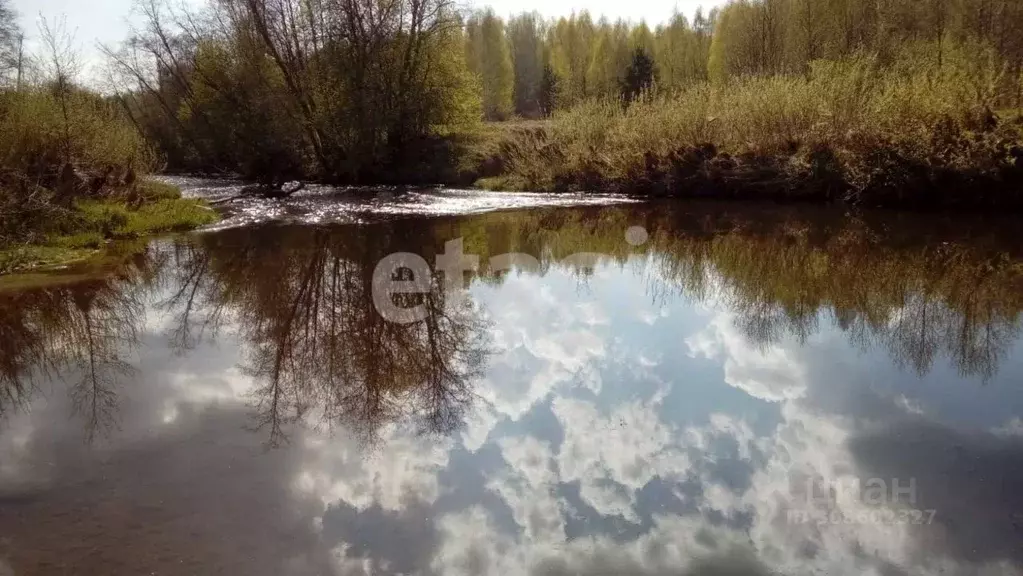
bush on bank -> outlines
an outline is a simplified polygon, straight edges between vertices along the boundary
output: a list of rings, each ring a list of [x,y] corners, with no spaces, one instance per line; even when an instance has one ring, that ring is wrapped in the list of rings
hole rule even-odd
[[[196,200],[182,199],[176,187],[145,179],[156,167],[156,155],[131,123],[111,100],[85,90],[55,84],[0,92],[0,269],[0,273],[36,264],[59,263],[78,258],[110,239],[132,237],[155,232],[189,229],[216,220],[215,214]]]

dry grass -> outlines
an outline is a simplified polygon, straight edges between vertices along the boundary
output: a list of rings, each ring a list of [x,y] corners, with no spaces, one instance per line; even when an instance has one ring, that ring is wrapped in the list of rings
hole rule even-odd
[[[1013,87],[1000,66],[988,52],[972,46],[945,50],[941,64],[926,46],[908,47],[896,61],[883,64],[867,56],[835,62],[816,62],[807,75],[736,79],[722,84],[700,84],[675,93],[652,93],[626,107],[616,101],[592,101],[554,115],[546,129],[523,132],[501,149],[505,175],[532,189],[648,188],[665,193],[686,193],[685,185],[712,184],[799,196],[807,181],[825,178],[838,182],[843,199],[860,199],[893,188],[922,185],[911,180],[915,176],[928,182],[952,172],[968,176],[967,180],[1004,177],[1008,171],[1023,171],[1019,148],[1023,134],[1018,116],[1005,115],[996,121],[989,113]],[[808,189],[815,195],[822,189],[818,181]],[[836,193],[836,186],[828,184],[829,195]]]

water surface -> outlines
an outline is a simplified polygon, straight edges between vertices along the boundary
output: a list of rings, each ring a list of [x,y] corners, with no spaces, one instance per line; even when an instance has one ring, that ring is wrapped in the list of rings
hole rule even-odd
[[[772,208],[705,207],[689,204],[541,207],[491,212],[479,207],[416,216],[386,212],[401,200],[368,197],[351,224],[311,225],[308,210],[281,203],[300,218],[259,217],[261,223],[154,241],[107,275],[0,294],[0,575],[13,574],[1023,574],[1023,354],[1020,338],[1023,275],[1015,224]],[[456,237],[481,260],[462,305],[449,305],[438,278],[431,291],[398,302],[426,307],[427,319],[409,325],[386,322],[376,310],[370,290],[376,264],[387,254],[411,251],[430,262]],[[883,498],[827,490],[873,479],[887,483]],[[506,253],[528,254],[511,270],[495,270],[491,258]]]

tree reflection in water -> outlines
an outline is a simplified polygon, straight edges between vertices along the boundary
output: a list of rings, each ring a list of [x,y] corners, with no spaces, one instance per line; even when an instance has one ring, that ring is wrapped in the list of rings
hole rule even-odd
[[[455,428],[472,400],[472,382],[483,374],[488,353],[487,324],[471,302],[455,310],[446,309],[441,285],[435,277],[429,293],[400,295],[399,306],[424,305],[428,313],[424,321],[411,324],[388,323],[375,309],[371,292],[373,272],[379,260],[387,254],[433,242],[428,222],[419,230],[379,224],[366,230],[293,228],[274,230],[272,243],[259,241],[260,231],[238,230],[204,237],[197,243],[176,246],[178,290],[163,304],[177,315],[174,342],[183,347],[193,344],[202,332],[218,333],[228,315],[245,348],[244,371],[261,384],[252,394],[256,429],[268,429],[271,445],[286,439],[286,426],[310,414],[328,426],[341,425],[371,443],[381,427],[389,422],[415,420],[428,432],[445,433]]]
[[[125,358],[137,345],[145,311],[145,296],[152,288],[162,267],[159,255],[152,250],[144,249],[125,262],[115,273],[102,277],[48,287],[0,293],[0,417],[30,401],[40,381],[58,378],[69,384],[73,412],[84,420],[86,440],[91,441],[96,434],[117,426],[118,387],[131,378],[137,370]]]
[[[482,266],[474,279],[498,286],[508,272],[489,268],[490,257],[519,252],[536,257],[540,266],[513,272],[544,275],[553,267],[570,268],[584,278],[596,263],[647,276],[648,297],[715,303],[729,312],[747,340],[765,348],[791,335],[803,343],[827,324],[839,328],[859,347],[887,349],[894,362],[924,375],[941,356],[949,359],[964,377],[990,378],[1019,334],[1019,316],[1023,306],[1023,264],[998,227],[970,228],[957,224],[939,232],[931,222],[927,231],[883,218],[808,218],[797,210],[770,210],[753,215],[705,211],[686,205],[628,207],[530,210],[449,218],[409,219],[341,227],[278,226],[229,230],[180,239],[142,252],[114,275],[48,288],[4,292],[0,297],[0,415],[27,402],[37,383],[59,374],[70,382],[74,409],[85,417],[88,437],[116,425],[117,389],[134,371],[126,358],[139,339],[152,301],[172,318],[170,344],[181,354],[227,331],[242,344],[241,368],[256,384],[249,398],[256,430],[266,432],[269,445],[281,444],[298,421],[344,429],[371,444],[388,423],[415,424],[425,432],[449,434],[475,402],[474,383],[484,374],[491,346],[485,313],[470,302],[454,311],[446,310],[440,279],[435,276],[429,293],[396,295],[399,306],[425,305],[426,320],[406,325],[384,321],[372,303],[372,276],[379,259],[394,252],[415,252],[431,263],[448,240],[464,238],[466,253],[479,255]],[[650,240],[637,249],[623,241],[626,228],[644,225]],[[566,257],[582,252],[605,254],[596,261],[568,263]]]

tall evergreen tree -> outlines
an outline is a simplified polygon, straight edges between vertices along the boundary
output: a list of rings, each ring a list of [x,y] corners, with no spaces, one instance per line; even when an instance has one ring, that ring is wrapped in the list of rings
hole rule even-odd
[[[539,104],[541,115],[548,116],[553,112],[558,100],[559,85],[560,81],[552,66],[545,64],[539,95]]]
[[[628,101],[634,100],[644,91],[650,88],[654,81],[654,62],[643,48],[636,48],[633,53],[632,61],[626,71],[622,82],[621,91],[624,98]]]

